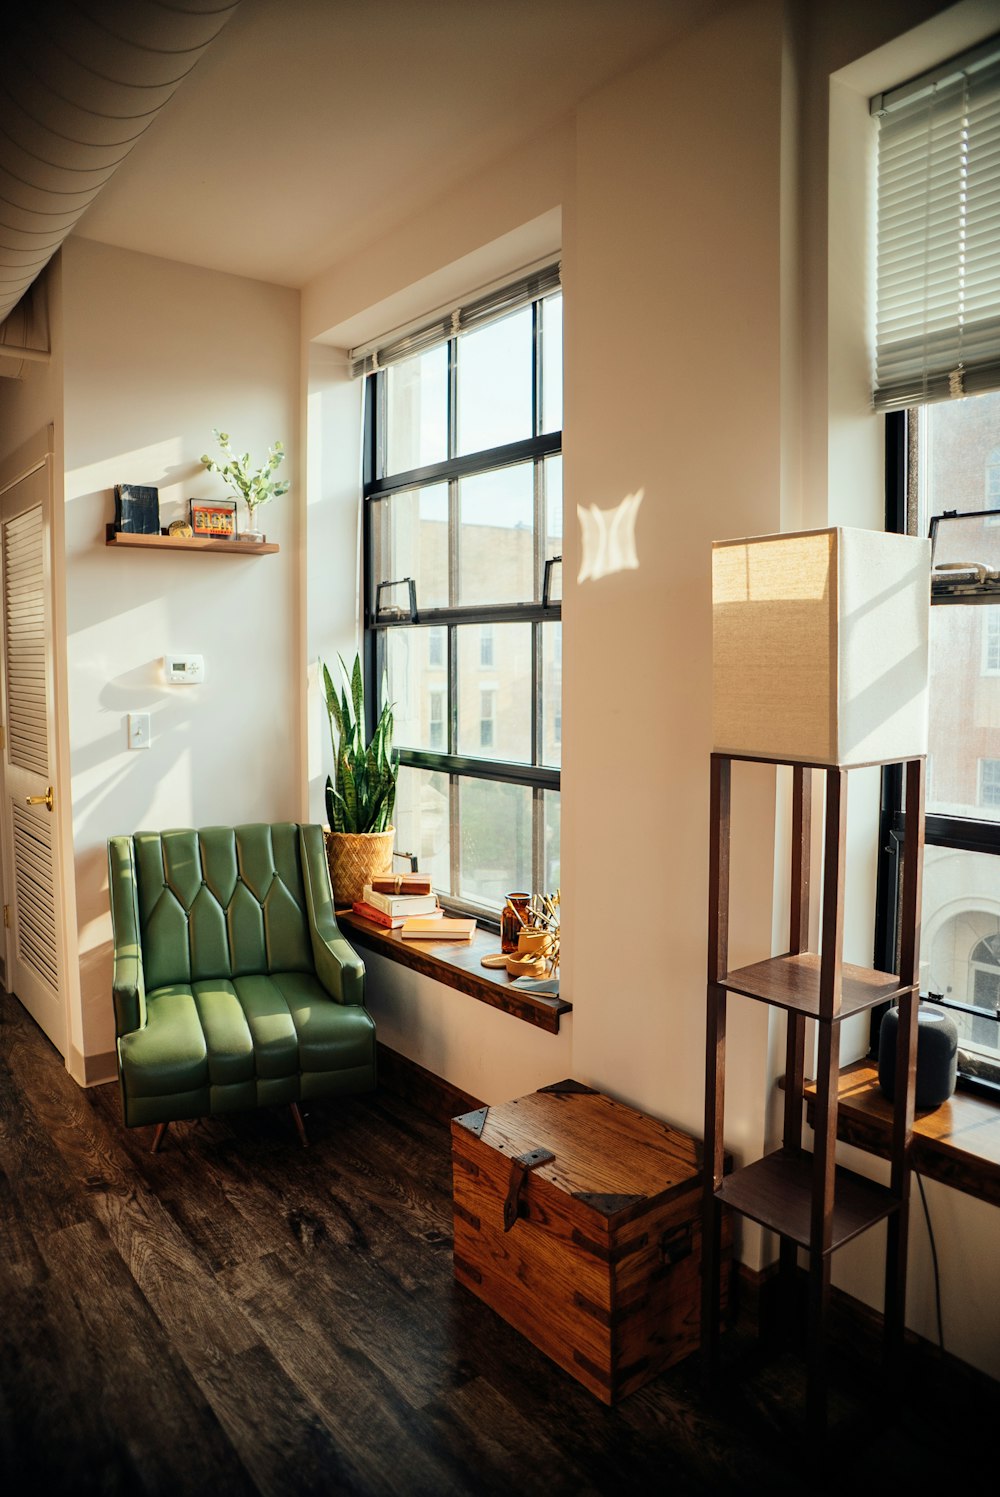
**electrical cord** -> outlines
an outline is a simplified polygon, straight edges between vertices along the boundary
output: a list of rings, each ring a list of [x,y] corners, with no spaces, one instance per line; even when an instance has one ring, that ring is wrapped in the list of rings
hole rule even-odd
[[[928,1235],[932,1259],[934,1281],[938,1342],[940,1350],[944,1350],[940,1278],[937,1251],[927,1200],[922,1179],[919,1173],[914,1172],[921,1198]]]

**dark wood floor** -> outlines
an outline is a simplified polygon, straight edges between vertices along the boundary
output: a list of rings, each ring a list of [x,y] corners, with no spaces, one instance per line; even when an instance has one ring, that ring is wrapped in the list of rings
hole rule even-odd
[[[311,1110],[309,1150],[299,1149],[287,1111],[176,1126],[161,1155],[148,1154],[149,1130],[122,1129],[116,1086],[81,1091],[16,1000],[0,997],[0,1490],[108,1494],[381,1494],[806,1493],[825,1489],[824,1473],[925,1493],[954,1478],[953,1449],[965,1470],[976,1470],[975,1450],[994,1451],[995,1390],[921,1364],[914,1406],[883,1431],[839,1444],[825,1462],[795,1447],[802,1384],[797,1360],[762,1358],[745,1314],[727,1340],[727,1378],[721,1393],[705,1398],[694,1358],[608,1411],[452,1280],[449,1147],[447,1129],[389,1094]],[[851,1397],[880,1398],[877,1370],[863,1358],[842,1369]]]

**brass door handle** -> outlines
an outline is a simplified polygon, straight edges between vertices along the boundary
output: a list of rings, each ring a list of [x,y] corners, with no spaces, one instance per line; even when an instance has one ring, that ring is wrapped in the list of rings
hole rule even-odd
[[[44,804],[49,812],[52,813],[54,809],[54,787],[50,785],[45,795],[33,796],[26,797],[25,804],[29,806]]]

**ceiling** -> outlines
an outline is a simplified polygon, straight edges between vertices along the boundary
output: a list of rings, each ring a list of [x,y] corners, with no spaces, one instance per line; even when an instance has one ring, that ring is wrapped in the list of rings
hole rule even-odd
[[[385,234],[419,207],[540,132],[600,84],[635,64],[716,5],[708,0],[243,0],[232,19],[141,138],[80,221],[75,233],[108,244],[299,288],[322,270]]]

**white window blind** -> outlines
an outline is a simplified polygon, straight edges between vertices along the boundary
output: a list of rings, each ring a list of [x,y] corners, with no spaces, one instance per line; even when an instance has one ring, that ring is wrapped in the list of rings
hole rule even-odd
[[[560,290],[560,265],[555,263],[537,268],[451,309],[438,313],[428,320],[401,330],[376,345],[366,345],[350,350],[351,372],[356,379],[439,345],[458,333],[468,331],[494,318],[514,311],[540,297]]]
[[[879,119],[878,157],[877,310],[875,408],[886,410],[1000,388],[1000,37],[871,103]]]

